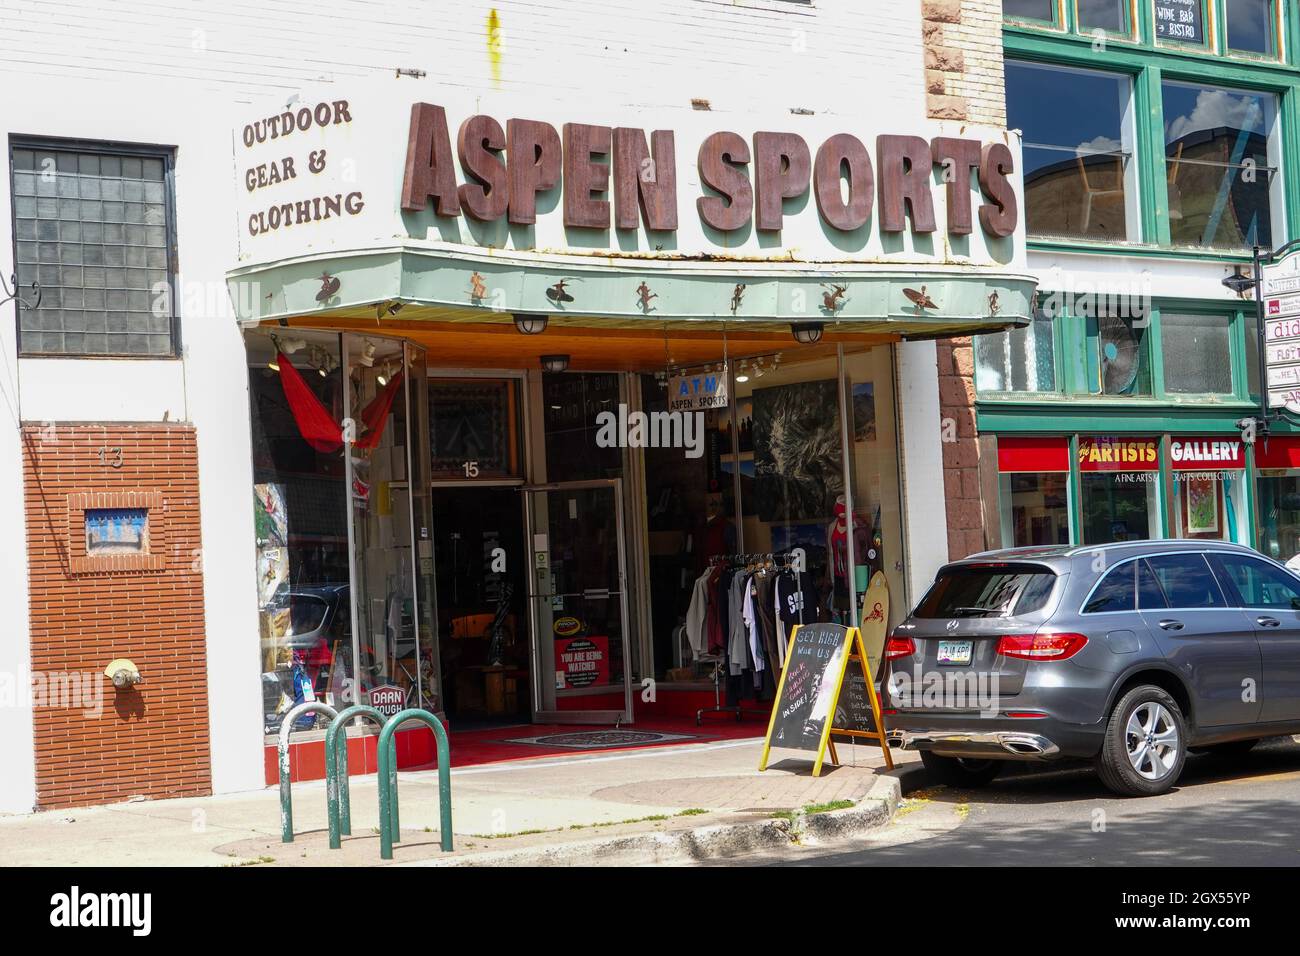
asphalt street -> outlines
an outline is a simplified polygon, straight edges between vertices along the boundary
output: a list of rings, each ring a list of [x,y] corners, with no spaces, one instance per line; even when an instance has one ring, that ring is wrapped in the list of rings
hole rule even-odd
[[[1086,866],[1293,866],[1300,865],[1300,745],[1294,737],[1262,742],[1246,756],[1191,755],[1178,785],[1170,794],[1147,798],[1117,798],[1104,788],[1086,764],[1050,770],[1019,764],[984,790],[959,790],[923,785],[909,794],[892,822],[867,838],[826,846],[805,846],[726,861],[719,865],[868,865],[967,866],[1063,865]]]

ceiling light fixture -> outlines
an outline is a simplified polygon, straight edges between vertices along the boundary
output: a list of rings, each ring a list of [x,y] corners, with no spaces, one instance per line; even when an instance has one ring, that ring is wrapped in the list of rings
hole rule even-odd
[[[557,373],[566,371],[569,365],[570,356],[566,354],[550,354],[540,356],[540,363],[543,370],[548,372]]]
[[[540,334],[546,330],[549,321],[548,316],[539,314],[515,313],[513,317],[514,324],[518,332],[525,335],[533,335]]]
[[[791,331],[795,340],[801,344],[808,345],[815,344],[822,338],[824,325],[819,322],[809,322],[801,324],[791,324]]]

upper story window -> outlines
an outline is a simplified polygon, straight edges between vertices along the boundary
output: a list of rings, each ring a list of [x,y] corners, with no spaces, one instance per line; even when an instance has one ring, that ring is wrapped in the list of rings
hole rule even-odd
[[[1149,324],[1142,316],[1135,316],[1124,309],[1087,319],[1087,333],[1094,346],[1090,367],[1095,373],[1093,391],[1104,395],[1147,396],[1152,395],[1152,383],[1147,336]]]
[[[1162,311],[1159,318],[1160,324],[1164,392],[1172,394],[1199,394],[1232,395],[1233,383],[1230,342],[1232,321],[1226,315],[1184,314]]]
[[[1103,31],[1107,33],[1128,35],[1131,31],[1128,18],[1130,5],[1128,0],[1076,0],[1076,20],[1078,28],[1081,32]]]
[[[1112,39],[1238,58],[1280,59],[1285,9],[1281,0],[1003,0],[1003,17],[1013,25],[1050,30],[1056,34],[1093,40]]]
[[[1057,15],[1058,0],[1003,0],[1003,15],[1009,19],[1039,21],[1049,23],[1054,23]]]
[[[1166,182],[1171,241],[1175,244],[1239,250],[1257,244],[1267,248],[1273,245],[1272,207],[1281,203],[1276,175],[1278,148],[1275,142],[1276,99],[1273,95],[1169,81],[1162,84],[1166,157]]]
[[[34,142],[11,142],[17,278],[22,286],[38,281],[43,294],[38,310],[19,310],[19,352],[24,355],[74,355],[172,356],[176,350],[173,299],[171,156],[169,152]]]
[[[1005,68],[1008,124],[1023,131],[1026,222],[1029,236],[1121,241],[1139,238],[1131,80],[1128,75],[1008,60]]]
[[[1153,0],[1154,26],[1155,37],[1158,42],[1191,45],[1204,47],[1207,39],[1205,9],[1205,0]]]
[[[1276,0],[1226,0],[1226,37],[1228,50],[1251,53],[1273,58],[1277,56],[1275,33],[1277,22]]]
[[[1027,326],[993,334],[980,335],[974,338],[975,352],[976,386],[979,392],[1052,392],[1057,390],[1055,363],[1056,352],[1052,317],[1037,311]]]

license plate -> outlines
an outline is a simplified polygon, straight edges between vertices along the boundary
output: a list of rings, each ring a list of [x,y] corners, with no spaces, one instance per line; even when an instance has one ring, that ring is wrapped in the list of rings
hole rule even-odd
[[[971,663],[973,641],[940,641],[938,646],[937,659],[937,664],[967,664]]]

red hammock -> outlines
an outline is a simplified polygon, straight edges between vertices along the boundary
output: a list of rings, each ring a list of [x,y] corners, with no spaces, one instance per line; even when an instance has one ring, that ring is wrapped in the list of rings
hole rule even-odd
[[[283,390],[303,439],[316,450],[325,453],[332,453],[342,446],[342,430],[309,387],[284,353],[277,351],[277,361]],[[403,373],[398,373],[359,414],[366,431],[354,443],[354,447],[371,449],[377,446],[382,438],[397,391],[403,380]]]
[[[343,443],[341,429],[302,378],[289,359],[282,351],[277,351],[277,360],[282,388],[303,439],[317,451],[330,454],[339,449]]]
[[[389,382],[361,412],[360,417],[367,429],[354,443],[354,447],[372,449],[378,445],[388,421],[390,411],[403,378],[403,373],[398,373]]]

